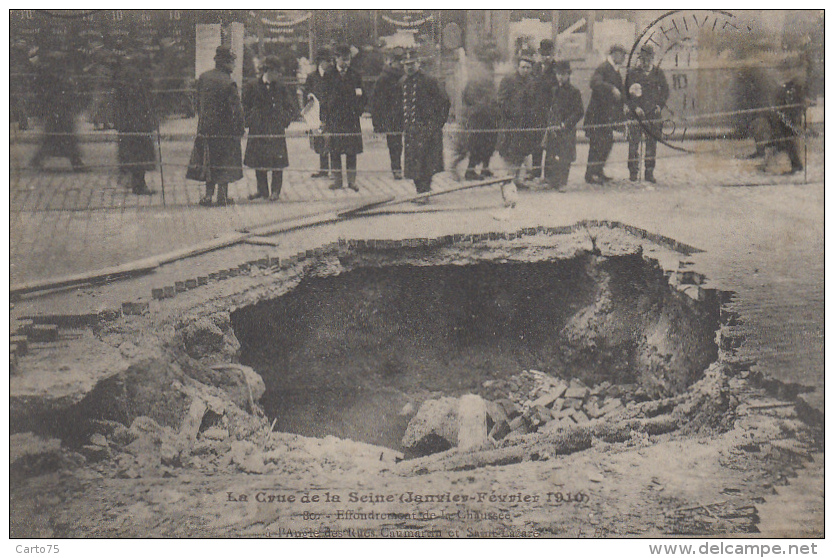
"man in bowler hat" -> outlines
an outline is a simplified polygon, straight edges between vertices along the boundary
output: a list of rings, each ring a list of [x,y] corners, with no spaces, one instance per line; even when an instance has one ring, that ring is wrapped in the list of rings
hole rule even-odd
[[[587,183],[600,184],[610,180],[603,170],[613,145],[613,129],[622,121],[624,96],[623,89],[623,81],[619,71],[627,53],[623,46],[616,44],[610,47],[606,60],[595,69],[590,82],[591,96],[584,118],[585,133],[589,140],[589,152],[585,178]]]
[[[229,47],[222,45],[216,48],[215,61],[215,68],[200,75],[197,84],[198,107],[199,115],[197,132],[186,178],[205,181],[205,196],[198,202],[203,206],[210,206],[217,185],[217,206],[231,205],[233,201],[228,195],[228,184],[243,178],[242,167],[241,139],[244,134],[244,117],[237,86],[231,78],[234,65],[235,56]]]
[[[268,198],[275,201],[279,198],[283,180],[283,170],[289,163],[286,138],[284,136],[286,129],[299,115],[298,102],[283,81],[281,60],[276,56],[267,56],[263,64],[263,75],[245,86],[243,92],[243,105],[245,120],[249,133],[244,161],[248,167],[256,169],[257,192],[250,195],[250,199]],[[271,196],[268,181],[268,170],[272,173],[272,191]]]
[[[370,105],[370,110],[375,133],[385,133],[393,177],[398,180],[403,178],[402,169],[402,161],[403,141],[402,137],[403,127],[402,95],[399,86],[399,80],[403,77],[402,61],[404,50],[397,46],[387,57],[386,64],[375,85]]]
[[[364,110],[365,98],[360,75],[351,66],[352,53],[349,45],[339,45],[335,51],[336,61],[335,66],[329,69],[325,75],[324,98],[321,104],[321,115],[329,141],[330,163],[334,177],[331,189],[343,189],[342,155],[344,153],[348,187],[355,191],[360,190],[356,184],[357,170],[357,155],[363,152],[363,142],[361,131],[360,118]]]
[[[639,146],[641,140],[645,140],[645,181],[655,183],[654,171],[656,159],[657,141],[662,135],[661,111],[669,98],[669,88],[665,75],[661,69],[653,64],[654,50],[650,45],[643,45],[639,53],[637,66],[629,69],[626,78],[625,87],[627,94],[626,101],[632,122],[629,126],[629,148],[628,165],[630,180],[636,182],[639,178],[640,159]]]

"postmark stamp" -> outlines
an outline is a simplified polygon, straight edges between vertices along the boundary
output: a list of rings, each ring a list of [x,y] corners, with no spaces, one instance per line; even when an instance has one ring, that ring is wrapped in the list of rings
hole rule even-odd
[[[652,58],[648,64],[660,70],[668,88],[668,95],[659,106],[658,114],[647,116],[630,111],[628,117],[638,121],[644,132],[670,148],[685,152],[693,152],[682,144],[691,136],[690,129],[698,122],[732,107],[726,95],[714,94],[714,90],[726,86],[727,73],[733,68],[724,59],[728,50],[753,36],[754,28],[750,20],[725,10],[674,10],[666,13],[652,21],[639,33],[627,56],[627,73],[636,72]],[[638,88],[633,87],[625,92],[627,103],[639,104],[644,93]],[[660,125],[651,125],[658,120]]]

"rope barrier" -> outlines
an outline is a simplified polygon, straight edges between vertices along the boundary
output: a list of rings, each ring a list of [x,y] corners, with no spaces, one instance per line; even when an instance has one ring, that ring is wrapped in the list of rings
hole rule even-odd
[[[602,128],[618,129],[625,126],[636,125],[643,123],[658,124],[695,121],[741,114],[750,114],[762,112],[778,112],[785,109],[804,107],[804,104],[789,104],[757,108],[704,114],[681,118],[677,121],[667,118],[641,119],[626,119],[612,123],[578,126],[576,130],[586,130]],[[250,139],[287,139],[317,137],[331,138],[336,137],[353,137],[358,136],[376,139],[383,139],[387,136],[404,136],[408,133],[402,131],[388,132],[374,132],[370,131],[352,132],[317,132],[306,130],[281,134],[266,134],[246,135]],[[454,127],[443,132],[448,135],[495,133],[535,133],[561,130],[561,128],[550,126],[540,127],[469,128]],[[41,132],[37,135],[50,136],[102,137],[102,132]],[[197,135],[185,133],[161,133],[161,139],[172,140],[194,139]],[[153,132],[126,132],[110,131],[109,135],[128,136],[153,136]],[[229,135],[216,135],[196,134],[209,139],[241,139],[245,136]]]

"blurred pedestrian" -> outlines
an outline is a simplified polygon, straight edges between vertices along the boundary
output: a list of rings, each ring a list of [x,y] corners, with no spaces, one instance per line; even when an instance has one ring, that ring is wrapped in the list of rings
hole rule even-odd
[[[467,82],[462,94],[462,113],[459,120],[459,127],[463,129],[458,133],[458,140],[455,146],[455,156],[450,167],[457,175],[457,166],[464,158],[468,157],[467,167],[463,179],[470,180],[484,179],[494,176],[488,166],[496,148],[498,137],[498,129],[501,124],[501,113],[498,105],[492,71],[474,77]],[[481,165],[480,175],[476,168]]]
[[[657,140],[661,138],[662,128],[661,111],[669,98],[669,88],[664,72],[653,63],[654,51],[650,45],[643,45],[639,53],[637,66],[628,70],[625,83],[627,94],[626,102],[630,112],[630,120],[637,120],[628,125],[629,144],[628,166],[630,181],[639,180],[640,158],[639,146],[642,139],[645,143],[644,167],[645,171],[644,177],[647,182],[655,183],[654,171],[656,160]]]
[[[9,97],[11,121],[18,122],[18,129],[22,131],[29,129],[29,116],[32,103],[30,98],[33,80],[33,65],[31,61],[37,54],[37,47],[29,48],[24,40],[17,40],[10,50],[10,93]]]
[[[298,101],[284,82],[282,63],[277,56],[267,56],[261,66],[263,76],[248,83],[243,90],[242,103],[249,135],[243,164],[256,169],[257,192],[249,196],[249,199],[268,198],[274,201],[280,197],[283,180],[283,170],[289,163],[287,144],[284,134],[286,129],[299,115]],[[268,170],[272,175],[272,191],[271,196],[268,180]]]
[[[613,132],[615,127],[621,124],[623,113],[624,92],[620,68],[625,59],[626,51],[623,46],[616,44],[610,47],[606,60],[595,69],[590,82],[591,96],[584,118],[585,134],[589,140],[589,153],[585,176],[585,182],[599,184],[612,180],[604,172],[604,166],[610,154],[613,144]]]
[[[156,149],[153,137],[158,125],[152,97],[147,58],[141,55],[136,55],[123,60],[116,78],[116,85],[114,93],[114,122],[118,133],[118,158],[121,172],[129,174],[133,195],[150,195],[154,193],[146,186],[145,173],[156,168]]]
[[[222,45],[216,48],[215,61],[215,68],[200,75],[197,82],[198,110],[199,115],[197,133],[186,176],[188,179],[205,181],[205,196],[198,202],[203,206],[210,206],[217,185],[217,206],[223,206],[235,203],[228,195],[228,184],[243,178],[241,158],[241,138],[244,133],[244,117],[237,86],[231,77],[234,66],[235,55],[229,47]]]
[[[773,134],[772,144],[777,150],[786,152],[791,162],[791,174],[802,171],[804,167],[799,152],[799,139],[802,135],[803,102],[804,98],[799,84],[793,80],[789,80],[782,85],[776,96],[775,107],[770,115],[771,127]]]
[[[360,75],[351,67],[352,56],[350,46],[341,45],[335,49],[335,65],[325,75],[325,92],[321,110],[325,130],[329,140],[330,162],[333,175],[333,182],[330,189],[343,189],[342,155],[344,153],[348,187],[355,191],[359,190],[356,182],[357,155],[363,152],[360,118],[364,110],[365,99]]]
[[[84,165],[76,131],[76,116],[80,109],[80,97],[75,83],[66,73],[66,57],[61,53],[53,53],[40,69],[36,82],[36,92],[40,99],[40,107],[44,125],[44,131],[42,143],[31,161],[31,165],[38,170],[42,167],[44,159],[51,157],[68,158],[75,172],[83,172],[87,170]]]
[[[115,103],[114,99],[116,83],[119,78],[116,74],[118,70],[118,59],[100,40],[93,43],[92,64],[84,70],[91,76],[92,96],[90,111],[90,118],[95,129],[107,130],[115,126]]]
[[[504,129],[499,140],[499,152],[508,164],[514,176],[515,187],[527,188],[523,174],[523,165],[526,158],[540,148],[541,139],[535,128],[540,119],[536,113],[537,101],[536,83],[532,74],[533,64],[533,55],[529,52],[523,52],[518,56],[516,72],[504,78],[499,86],[498,101],[502,116],[502,125]]]
[[[536,84],[536,93],[537,105],[535,110],[536,120],[537,136],[539,143],[532,153],[532,163],[529,178],[534,179],[540,179],[543,175],[543,151],[544,129],[548,123],[548,116],[552,101],[554,88],[558,86],[555,70],[555,46],[553,41],[549,39],[544,39],[540,42],[539,51],[539,60],[534,66],[533,73]]]
[[[315,99],[320,103],[323,101],[325,93],[325,84],[324,77],[326,73],[332,66],[332,56],[329,50],[325,49],[319,49],[315,55],[316,69],[307,75],[304,86],[304,91],[305,103]],[[329,155],[328,142],[326,137],[320,133],[312,136],[311,140],[312,148],[319,156],[319,170],[311,176],[314,178],[321,178],[329,176]],[[322,114],[320,114],[323,126],[326,126]]]
[[[558,61],[553,66],[557,81],[552,93],[545,139],[544,144],[546,150],[545,167],[545,179],[551,187],[558,189],[566,186],[571,165],[576,158],[576,126],[583,117],[584,113],[584,108],[579,90],[570,83],[571,68],[568,61]]]
[[[421,71],[419,58],[415,50],[408,50],[403,61],[404,75],[400,81],[402,93],[404,124],[404,177],[413,180],[418,194],[430,192],[433,174],[442,172],[444,168],[443,147],[443,128],[447,120],[451,104],[446,94],[436,80]],[[429,198],[421,198],[420,203],[428,203]]]
[[[401,48],[397,48],[387,56],[386,63],[375,85],[370,104],[370,110],[375,133],[385,133],[393,177],[398,180],[403,178],[402,167],[403,133],[403,118],[402,97],[399,82],[403,75],[402,62],[403,52]]]

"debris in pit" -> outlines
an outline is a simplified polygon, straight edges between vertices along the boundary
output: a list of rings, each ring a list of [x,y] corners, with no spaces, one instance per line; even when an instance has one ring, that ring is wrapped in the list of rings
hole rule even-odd
[[[402,441],[403,452],[409,457],[417,457],[445,451],[457,445],[459,424],[458,419],[458,412],[459,400],[451,397],[445,397],[440,399],[424,401],[416,415],[410,420]]]
[[[42,474],[65,468],[70,469],[82,465],[85,460],[83,456],[62,447],[61,440],[53,438],[45,438],[30,432],[12,434],[9,441],[10,445],[10,478],[28,477]]]

